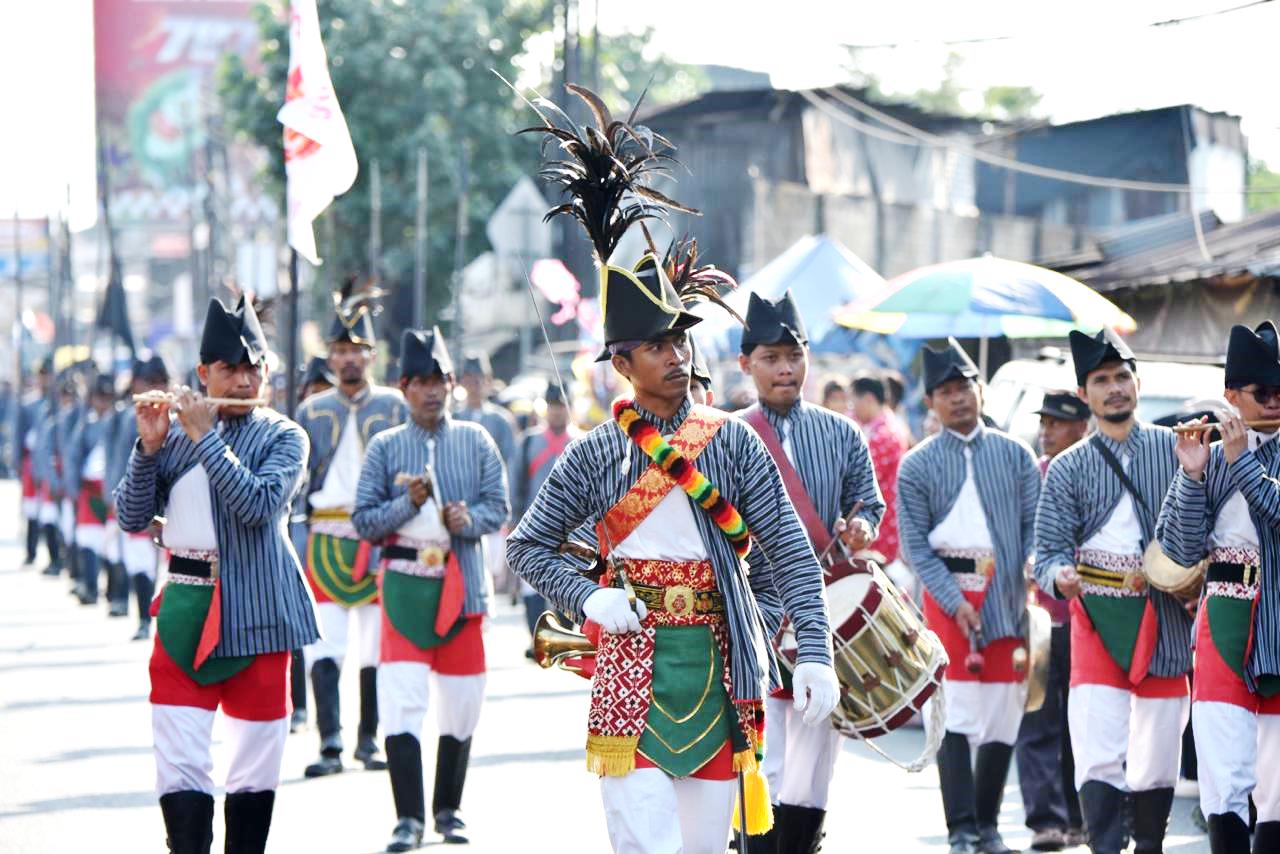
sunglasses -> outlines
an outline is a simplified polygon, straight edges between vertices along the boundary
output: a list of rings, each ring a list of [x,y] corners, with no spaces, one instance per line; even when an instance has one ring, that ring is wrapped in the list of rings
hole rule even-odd
[[[1259,386],[1252,389],[1241,389],[1253,397],[1257,404],[1261,406],[1266,406],[1280,398],[1280,387],[1266,386]]]

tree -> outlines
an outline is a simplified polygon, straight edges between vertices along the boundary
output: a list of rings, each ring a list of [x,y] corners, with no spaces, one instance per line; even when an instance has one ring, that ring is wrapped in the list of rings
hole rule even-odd
[[[984,112],[986,116],[1006,121],[1032,118],[1043,96],[1030,87],[1021,86],[998,85],[987,88],[983,94]]]
[[[1249,165],[1247,186],[1251,190],[1274,190],[1274,192],[1252,193],[1247,197],[1248,213],[1255,213],[1275,208],[1280,206],[1280,174],[1269,169],[1266,163],[1261,160],[1253,160]]]

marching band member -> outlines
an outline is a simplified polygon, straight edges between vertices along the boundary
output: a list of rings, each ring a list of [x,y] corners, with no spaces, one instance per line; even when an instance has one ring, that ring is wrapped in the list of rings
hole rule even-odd
[[[440,732],[431,815],[435,830],[448,843],[466,843],[465,824],[459,812],[474,732],[479,718],[486,680],[482,622],[488,606],[488,587],[480,539],[504,525],[510,512],[505,471],[494,442],[481,426],[452,419],[447,412],[454,385],[453,365],[438,327],[427,332],[407,329],[402,339],[399,383],[410,414],[406,423],[378,434],[369,444],[359,480],[353,523],[363,538],[383,545],[379,582],[382,601],[381,656],[377,672],[380,714],[384,727],[392,793],[398,821],[387,851],[406,851],[421,845],[426,817],[420,737],[431,694],[435,695]]]
[[[339,689],[341,667],[346,655],[349,635],[358,639],[360,714],[354,758],[372,771],[387,767],[377,754],[378,705],[376,687],[381,618],[370,543],[362,541],[351,520],[362,463],[369,442],[378,434],[405,421],[405,402],[399,391],[372,383],[368,377],[376,355],[375,305],[365,292],[356,292],[353,277],[335,297],[335,313],[328,336],[328,365],[338,383],[334,389],[306,398],[297,410],[297,420],[310,438],[311,452],[308,462],[309,535],[305,547],[305,565],[317,605],[322,638],[303,652],[311,678],[320,748],[319,759],[304,770],[307,778],[331,775],[343,771]]]
[[[14,442],[18,456],[17,463],[21,486],[21,500],[22,514],[26,524],[24,566],[35,563],[41,534],[39,484],[33,458],[39,435],[38,426],[45,408],[51,380],[51,359],[45,359],[41,364],[37,372],[34,385],[21,401]]]
[[[1280,659],[1280,598],[1275,581],[1280,570],[1280,461],[1275,428],[1249,428],[1245,422],[1280,419],[1280,352],[1276,326],[1269,320],[1253,330],[1237,325],[1230,330],[1225,371],[1226,397],[1236,411],[1220,416],[1223,441],[1209,445],[1209,430],[1181,435],[1175,448],[1181,466],[1164,501],[1156,533],[1170,558],[1188,567],[1207,557],[1209,562],[1204,593],[1197,616],[1192,701],[1201,806],[1207,822],[1213,854],[1249,854],[1249,795],[1258,809],[1253,852],[1280,851]]]
[[[115,393],[111,377],[104,374],[94,378],[89,395],[89,406],[75,426],[69,437],[69,447],[63,458],[66,492],[73,497],[75,509],[75,540],[79,555],[79,597],[81,604],[88,605],[98,602],[100,565],[105,561],[107,505],[104,487]]]
[[[751,293],[741,345],[740,368],[753,379],[760,402],[740,415],[759,434],[779,469],[789,497],[815,551],[822,553],[837,536],[850,553],[865,549],[873,542],[885,509],[866,444],[858,427],[845,416],[801,399],[808,368],[808,338],[790,290],[775,302]],[[782,691],[765,701],[769,724],[764,766],[775,801],[775,845],[752,843],[751,851],[816,853],[821,841],[829,788],[842,738],[832,726],[805,727],[788,691]],[[768,558],[754,551],[748,559],[753,571]]]
[[[172,853],[208,852],[212,837],[213,799],[211,732],[215,712],[221,705],[230,751],[225,810],[227,852],[263,852],[268,835],[289,718],[289,651],[317,639],[313,605],[286,530],[288,510],[303,475],[308,443],[304,430],[274,411],[249,405],[216,407],[185,387],[176,394],[177,416],[171,424],[169,403],[137,403],[138,440],[115,498],[120,525],[125,532],[146,531],[155,515],[165,516],[164,545],[171,552],[168,580],[158,601],[157,632],[150,665],[151,695],[158,792]],[[216,299],[210,302],[200,346],[198,373],[211,397],[253,400],[265,383],[267,343],[253,308],[242,298],[233,312]]]
[[[72,585],[71,593],[79,598],[84,594],[81,554],[76,539],[76,504],[78,496],[72,490],[73,482],[79,478],[72,469],[73,439],[76,427],[83,415],[86,404],[81,399],[83,392],[79,366],[71,366],[64,370],[59,386],[59,393],[52,427],[51,446],[54,469],[53,492],[56,509],[55,523],[57,527]]]
[[[53,388],[37,412],[35,423],[35,435],[32,450],[32,474],[37,486],[38,519],[50,561],[43,574],[58,577],[68,559],[66,554],[68,547],[62,540],[59,524],[59,502],[58,485],[59,469],[56,426],[62,397],[62,380],[51,376],[50,381]]]
[[[1018,668],[1018,655],[1026,652],[1022,637],[1026,598],[1025,567],[1033,548],[1034,520],[1041,479],[1032,452],[1023,442],[982,424],[980,372],[954,343],[944,351],[923,350],[925,401],[941,422],[942,430],[913,448],[901,460],[898,482],[898,519],[904,556],[925,586],[924,612],[926,623],[942,640],[950,660],[943,679],[946,691],[945,732],[937,758],[943,804],[952,854],[1009,854],[997,828],[1003,792],[1025,700],[1025,666]]]
[[[1133,353],[1115,333],[1105,330],[1093,337],[1073,331],[1070,340],[1079,394],[1097,420],[1098,430],[1089,441],[1078,443],[1052,460],[1046,476],[1036,522],[1036,579],[1041,589],[1071,600],[1071,672],[1068,715],[1079,795],[1093,852],[1111,854],[1126,847],[1123,813],[1126,789],[1132,794],[1134,850],[1140,854],[1161,851],[1179,767],[1180,741],[1189,710],[1186,674],[1190,667],[1190,618],[1176,597],[1147,587],[1141,573],[1144,550],[1154,537],[1157,515],[1177,467],[1171,430],[1139,422],[1135,414],[1140,386]]]

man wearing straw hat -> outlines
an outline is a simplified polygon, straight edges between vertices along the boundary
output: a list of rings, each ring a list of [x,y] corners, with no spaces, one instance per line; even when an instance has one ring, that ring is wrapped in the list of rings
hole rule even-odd
[[[1181,466],[1164,501],[1156,533],[1169,556],[1186,567],[1208,558],[1205,588],[1197,616],[1192,703],[1202,813],[1207,819],[1211,849],[1216,854],[1246,854],[1249,850],[1249,797],[1258,808],[1253,852],[1280,851],[1280,587],[1276,581],[1280,566],[1280,458],[1275,423],[1280,417],[1280,339],[1275,324],[1268,320],[1253,330],[1237,324],[1229,333],[1225,373],[1226,398],[1236,411],[1220,414],[1222,441],[1209,445],[1209,429],[1180,435],[1176,451]],[[1269,426],[1248,426],[1250,422],[1269,422]]]
[[[1071,600],[1071,671],[1068,716],[1080,802],[1094,853],[1113,854],[1125,848],[1124,804],[1132,801],[1132,832],[1138,854],[1161,852],[1179,766],[1181,737],[1189,710],[1186,673],[1190,668],[1190,618],[1176,597],[1147,586],[1142,571],[1144,551],[1155,536],[1156,518],[1177,467],[1171,430],[1140,422],[1135,415],[1140,386],[1134,355],[1116,333],[1105,329],[1093,337],[1073,330],[1069,336],[1080,398],[1087,402],[1099,428],[1089,441],[1078,443],[1053,460],[1046,475],[1037,517],[1035,574],[1040,589]]]
[[[1031,451],[1023,442],[984,425],[979,370],[953,340],[946,350],[923,349],[925,399],[944,429],[907,452],[899,466],[898,519],[904,559],[918,573],[926,589],[924,611],[927,625],[940,636],[950,659],[944,678],[946,702],[945,731],[937,757],[944,812],[952,854],[1009,854],[997,828],[1001,801],[1025,700],[1026,652],[1022,637],[1026,598],[1024,567],[1032,551],[1035,510],[1041,480]]]

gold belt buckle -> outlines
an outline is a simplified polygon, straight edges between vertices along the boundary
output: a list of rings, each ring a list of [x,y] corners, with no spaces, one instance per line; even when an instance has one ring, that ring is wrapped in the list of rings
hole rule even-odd
[[[429,567],[436,567],[442,565],[444,558],[444,551],[438,547],[430,546],[418,550],[418,558],[419,562]]]
[[[1122,582],[1122,587],[1127,590],[1137,593],[1145,592],[1146,586],[1146,580],[1141,571],[1128,570],[1124,572]]]
[[[686,616],[694,612],[696,600],[694,591],[690,586],[678,585],[666,589],[663,595],[663,606],[665,611],[673,616],[680,617]]]
[[[219,577],[220,572],[219,563],[219,557],[216,555],[209,560],[210,570],[210,579],[216,581]]]
[[[1242,576],[1242,581],[1244,586],[1249,587],[1253,586],[1257,580],[1258,567],[1253,564],[1247,564],[1243,567]]]

